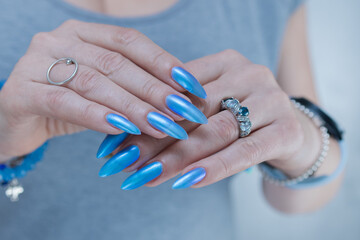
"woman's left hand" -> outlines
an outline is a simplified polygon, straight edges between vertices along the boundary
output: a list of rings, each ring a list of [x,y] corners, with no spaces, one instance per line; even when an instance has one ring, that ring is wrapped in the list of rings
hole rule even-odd
[[[312,164],[320,148],[320,134],[309,119],[302,114],[297,112],[290,101],[288,96],[279,86],[270,70],[263,66],[254,64],[234,50],[227,50],[220,53],[206,57],[187,63],[187,66],[203,85],[208,95],[208,99],[202,100],[192,98],[193,103],[201,109],[208,118],[208,124],[198,126],[187,122],[180,123],[189,133],[189,139],[185,141],[177,141],[168,138],[159,140],[145,135],[132,137],[122,144],[121,148],[131,145],[137,145],[140,149],[140,159],[124,171],[131,171],[153,162],[161,162],[163,169],[161,175],[147,184],[147,186],[156,186],[180,173],[184,174],[194,169],[200,168],[188,181],[182,180],[176,187],[182,187],[200,181],[192,187],[202,187],[216,182],[262,162],[266,161],[289,174],[294,176],[299,175]],[[239,99],[242,106],[247,106],[250,112],[249,117],[252,123],[252,132],[247,137],[239,138],[239,125],[232,113],[228,111],[219,112],[221,99],[232,97]]]

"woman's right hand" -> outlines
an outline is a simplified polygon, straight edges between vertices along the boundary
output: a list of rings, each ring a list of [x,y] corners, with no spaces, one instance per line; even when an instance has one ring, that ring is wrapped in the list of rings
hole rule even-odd
[[[109,134],[119,134],[124,130],[136,134],[143,132],[156,138],[161,138],[167,135],[153,127],[147,120],[148,113],[156,112],[178,121],[184,119],[167,108],[165,102],[166,96],[173,94],[188,99],[182,92],[185,88],[197,96],[205,98],[206,94],[199,83],[177,68],[180,82],[176,83],[171,77],[173,67],[183,67],[182,63],[136,30],[120,27],[69,20],[53,31],[36,34],[32,40],[27,52],[16,65],[6,83],[0,92],[0,161],[7,157],[18,156],[31,152],[41,145],[48,139],[55,136],[72,133],[86,129],[90,129]],[[51,85],[47,82],[46,73],[49,66],[58,59],[65,57],[70,57],[75,59],[80,66],[74,79],[62,86]],[[70,76],[74,69],[63,64],[58,64],[52,69],[51,78],[60,81]],[[123,119],[119,129],[109,124],[107,116],[111,113],[123,116],[129,120]]]

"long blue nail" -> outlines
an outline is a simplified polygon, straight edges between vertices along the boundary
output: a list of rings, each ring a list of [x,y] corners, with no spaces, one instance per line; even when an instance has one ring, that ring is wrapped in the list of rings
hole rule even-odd
[[[135,145],[132,145],[125,148],[116,154],[107,161],[100,170],[99,172],[99,176],[102,177],[107,177],[107,176],[115,174],[121,171],[132,164],[133,163],[140,157],[140,152],[139,148]]]
[[[173,67],[171,73],[172,78],[184,88],[191,93],[201,98],[202,98],[206,99],[207,95],[204,89],[196,78],[191,74],[184,69],[180,67]]]
[[[206,175],[206,170],[203,168],[196,168],[186,173],[178,179],[177,180],[172,186],[173,189],[180,189],[187,188],[201,181]]]
[[[190,121],[202,124],[204,124],[208,123],[208,121],[206,117],[198,108],[188,101],[181,97],[173,94],[166,97],[166,103],[169,108],[170,109],[175,113],[181,116]]]
[[[97,152],[97,158],[101,158],[106,156],[113,152],[127,137],[129,134],[124,132],[124,133],[117,135],[107,135],[101,144]]]
[[[115,127],[120,129],[126,132],[131,134],[140,135],[141,133],[141,132],[137,126],[127,119],[119,115],[112,113],[106,116],[107,121],[112,125]]]
[[[122,184],[121,188],[124,190],[130,190],[135,189],[143,185],[159,176],[162,172],[162,163],[158,162],[154,162],[142,168],[127,178]]]
[[[188,136],[185,130],[179,125],[170,119],[156,112],[151,112],[147,115],[147,119],[150,124],[155,128],[167,134],[172,137],[183,140],[188,138]]]

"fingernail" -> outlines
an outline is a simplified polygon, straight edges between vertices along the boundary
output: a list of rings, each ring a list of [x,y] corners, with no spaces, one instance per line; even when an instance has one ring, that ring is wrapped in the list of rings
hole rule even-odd
[[[181,116],[190,121],[202,124],[204,124],[208,123],[208,121],[206,117],[198,108],[188,101],[181,97],[173,94],[166,97],[166,103],[169,108],[170,109],[175,113]]]
[[[101,144],[97,152],[97,158],[101,158],[106,156],[113,152],[127,137],[129,134],[124,132],[124,133],[117,135],[107,135]]]
[[[194,76],[184,69],[180,67],[174,67],[173,69],[172,67],[171,75],[174,80],[184,88],[191,93],[201,98],[202,98],[206,99],[207,95],[204,89],[199,82]]]
[[[143,185],[159,176],[162,172],[162,163],[158,162],[154,162],[142,168],[127,178],[122,184],[121,188],[124,190],[130,190],[135,189]]]
[[[167,134],[172,137],[183,140],[188,138],[188,136],[185,130],[179,125],[170,119],[156,112],[151,112],[147,115],[147,119],[150,124],[155,128]]]
[[[176,181],[172,186],[173,189],[182,189],[187,188],[201,181],[206,175],[206,170],[203,168],[196,168],[186,173],[178,179]]]
[[[136,145],[132,145],[125,148],[116,154],[106,162],[100,170],[99,172],[99,176],[102,177],[106,177],[117,173],[121,171],[132,164],[133,163],[138,159],[140,155],[140,151],[138,147]]]
[[[127,119],[119,115],[112,113],[106,116],[107,121],[113,126],[122,130],[126,132],[131,134],[140,135],[141,133],[141,132],[137,126]]]

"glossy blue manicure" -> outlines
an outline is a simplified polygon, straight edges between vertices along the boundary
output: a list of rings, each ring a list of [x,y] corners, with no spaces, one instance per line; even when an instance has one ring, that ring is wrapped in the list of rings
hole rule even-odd
[[[158,162],[154,162],[142,168],[127,178],[122,184],[121,188],[124,190],[130,190],[135,189],[143,185],[159,176],[162,172],[162,163]]]
[[[125,148],[116,154],[107,161],[103,166],[99,172],[99,176],[102,177],[107,177],[107,176],[115,174],[121,171],[132,164],[133,163],[140,157],[140,152],[139,148],[135,145],[132,145]]]
[[[172,186],[173,189],[180,189],[187,188],[201,181],[206,175],[206,170],[203,168],[196,168],[186,173],[178,179],[177,180]]]
[[[155,128],[167,134],[172,137],[183,140],[188,138],[188,136],[185,130],[179,125],[170,119],[156,112],[151,112],[147,115],[147,119],[150,124]]]
[[[201,98],[202,98],[206,99],[207,95],[204,89],[196,78],[191,74],[184,69],[180,67],[174,67],[173,69],[172,67],[171,75],[174,80],[184,88],[191,93]]]
[[[188,101],[181,97],[173,94],[166,97],[166,103],[169,108],[170,109],[175,113],[181,116],[190,121],[202,124],[204,124],[208,123],[208,121],[206,117],[198,108]]]
[[[129,134],[124,132],[124,133],[117,135],[107,135],[101,144],[98,150],[97,154],[97,158],[101,158],[106,156],[113,152],[127,137]]]
[[[112,113],[106,116],[107,121],[113,126],[122,130],[126,132],[131,134],[140,135],[141,133],[141,132],[137,126],[127,119],[119,115]]]

